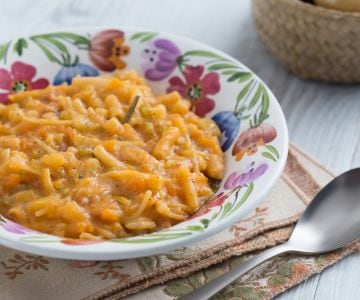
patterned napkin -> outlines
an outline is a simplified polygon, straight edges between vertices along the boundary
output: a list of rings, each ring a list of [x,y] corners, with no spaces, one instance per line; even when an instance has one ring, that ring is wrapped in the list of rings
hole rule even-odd
[[[235,225],[217,235],[188,247],[164,254],[137,259],[107,262],[83,262],[59,260],[30,255],[0,247],[0,287],[2,300],[41,299],[118,299],[124,297],[128,299],[174,299],[187,293],[225,272],[252,256],[256,251],[273,246],[286,240],[290,234],[294,223],[299,217],[311,199],[323,185],[335,176],[292,145],[284,173],[265,201],[245,218]],[[356,242],[343,249],[325,255],[313,256],[285,255],[268,261],[240,278],[217,295],[215,299],[268,299],[286,290],[336,262],[355,251],[360,250],[360,242]]]

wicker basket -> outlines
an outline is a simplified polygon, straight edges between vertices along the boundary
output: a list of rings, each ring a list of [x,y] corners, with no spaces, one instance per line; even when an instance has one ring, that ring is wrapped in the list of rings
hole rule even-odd
[[[272,54],[288,69],[302,78],[315,79],[332,82],[351,83],[360,82],[360,13],[348,13],[322,8],[296,0],[253,0],[253,12],[257,29],[261,38]]]

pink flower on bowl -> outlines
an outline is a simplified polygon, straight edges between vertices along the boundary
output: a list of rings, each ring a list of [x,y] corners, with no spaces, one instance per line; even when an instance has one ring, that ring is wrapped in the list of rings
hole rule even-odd
[[[198,65],[200,66],[186,66],[186,67],[183,73],[185,78],[185,81],[178,76],[172,77],[169,81],[170,86],[167,88],[167,92],[177,91],[185,98],[191,101],[192,109],[198,116],[203,117],[209,112],[213,110],[215,106],[215,101],[211,99],[207,96],[217,94],[220,90],[220,79],[218,74],[214,72],[210,72],[204,75],[204,66]]]
[[[218,206],[221,206],[225,201],[228,197],[228,194],[226,194],[223,192],[220,193],[212,197],[208,203],[207,203],[193,215],[188,219],[192,219],[206,214],[211,210],[211,208]]]
[[[34,80],[36,73],[36,69],[34,66],[20,62],[21,61],[15,61],[11,66],[10,72],[2,67],[0,70],[0,89],[6,92],[0,92],[0,103],[8,104],[8,95],[19,92],[24,91],[35,89],[41,89],[46,87],[49,85],[49,81],[44,78]]]

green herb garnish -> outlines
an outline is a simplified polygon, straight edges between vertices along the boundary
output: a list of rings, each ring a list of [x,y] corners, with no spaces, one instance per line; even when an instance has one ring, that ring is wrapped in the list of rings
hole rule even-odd
[[[132,116],[140,99],[140,96],[138,95],[136,95],[134,99],[133,99],[131,103],[128,111],[122,123],[125,124],[123,123],[128,123]]]

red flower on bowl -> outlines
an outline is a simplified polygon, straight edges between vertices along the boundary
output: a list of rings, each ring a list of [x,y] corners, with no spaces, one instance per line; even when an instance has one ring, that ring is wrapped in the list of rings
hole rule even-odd
[[[199,210],[193,215],[188,219],[192,219],[206,214],[211,210],[211,208],[218,206],[221,206],[225,201],[228,197],[228,195],[223,192],[222,192],[212,198],[211,201],[206,204]]]
[[[167,92],[177,91],[185,98],[191,101],[192,109],[198,116],[203,117],[209,112],[213,110],[215,106],[215,102],[208,96],[217,94],[220,90],[220,79],[218,74],[214,72],[210,72],[204,75],[204,66],[198,65],[200,66],[186,66],[186,67],[183,73],[186,81],[177,76],[170,78],[169,82],[170,86],[167,88]]]
[[[0,69],[0,89],[6,92],[0,92],[0,103],[8,104],[8,96],[11,94],[23,91],[26,91],[34,89],[41,89],[46,87],[49,85],[49,81],[45,78],[41,78],[34,80],[36,73],[36,69],[34,66],[17,61],[12,64],[10,71],[3,68]]]

